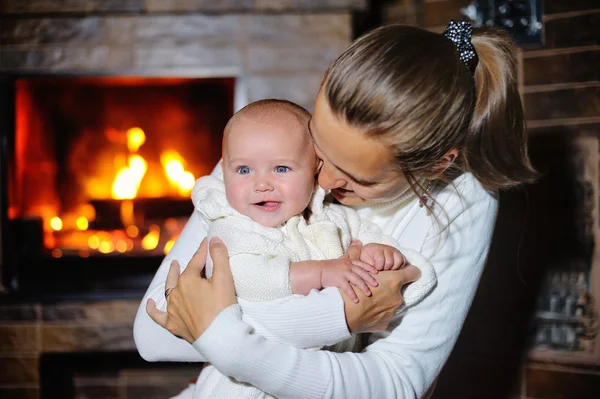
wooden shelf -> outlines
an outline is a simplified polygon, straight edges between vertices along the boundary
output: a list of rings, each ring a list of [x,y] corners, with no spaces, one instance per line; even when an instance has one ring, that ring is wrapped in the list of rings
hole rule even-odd
[[[547,363],[552,363],[564,365],[569,364],[579,365],[600,366],[600,357],[592,352],[574,352],[554,350],[548,349],[549,350],[541,349],[533,349],[528,352],[528,360]]]

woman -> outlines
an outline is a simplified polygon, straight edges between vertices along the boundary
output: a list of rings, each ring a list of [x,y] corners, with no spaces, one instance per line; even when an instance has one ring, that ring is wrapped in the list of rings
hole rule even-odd
[[[400,286],[419,277],[414,268],[378,274],[379,287],[373,289],[371,298],[360,294],[357,306],[335,288],[282,303],[236,304],[224,244],[212,241],[211,248],[215,272],[210,282],[199,276],[207,252],[205,243],[180,277],[178,268],[172,267],[168,278],[164,262],[147,293],[149,317],[141,305],[136,321],[136,342],[141,354],[148,359],[178,360],[206,359],[224,374],[281,398],[419,398],[429,390],[453,347],[477,287],[490,244],[497,208],[496,190],[532,180],[535,175],[527,157],[523,115],[516,79],[516,61],[512,44],[505,34],[492,30],[481,30],[472,35],[470,24],[451,22],[443,36],[413,27],[395,25],[379,28],[356,40],[328,69],[318,95],[310,127],[318,156],[324,161],[317,181],[342,204],[355,207],[363,218],[373,221],[405,247],[414,249],[430,260],[438,277],[438,286],[421,303],[395,316],[395,311],[401,305]],[[368,346],[360,353],[311,352],[276,343],[253,334],[247,322],[259,320],[311,346],[325,345],[347,337],[350,332],[371,332]],[[197,228],[192,218],[179,240],[198,240],[190,231]],[[190,256],[174,249],[169,255],[186,261]],[[168,297],[168,315],[155,307],[164,308],[164,289]],[[347,255],[354,258],[361,248],[355,245]],[[185,339],[176,341],[170,332]]]

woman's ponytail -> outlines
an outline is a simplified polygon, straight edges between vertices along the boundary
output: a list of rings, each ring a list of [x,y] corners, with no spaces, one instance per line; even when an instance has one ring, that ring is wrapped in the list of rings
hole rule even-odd
[[[505,32],[495,29],[486,28],[475,30],[471,40],[480,61],[475,71],[476,101],[472,119],[462,154],[464,169],[474,174],[484,187],[491,189],[505,188],[533,181],[537,174],[530,164],[527,152],[527,141],[522,103],[518,90],[517,73],[517,58],[514,44]]]

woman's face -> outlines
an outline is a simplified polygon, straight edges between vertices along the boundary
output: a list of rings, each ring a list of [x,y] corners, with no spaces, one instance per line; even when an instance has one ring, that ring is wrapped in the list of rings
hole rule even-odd
[[[325,189],[330,189],[334,197],[341,203],[345,205],[371,204],[396,199],[410,187],[403,174],[394,167],[392,150],[382,140],[367,137],[363,132],[349,125],[342,119],[333,114],[323,94],[319,93],[315,105],[313,116],[309,124],[311,135],[314,141],[317,155],[323,162],[318,178],[319,185]]]

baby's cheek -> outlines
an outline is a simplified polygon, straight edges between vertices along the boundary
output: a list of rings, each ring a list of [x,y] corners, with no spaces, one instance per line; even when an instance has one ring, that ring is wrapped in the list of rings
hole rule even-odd
[[[294,188],[295,192],[294,194],[297,199],[301,211],[305,209],[309,204],[315,187],[314,179],[309,180],[304,180],[298,183],[298,185]]]
[[[245,202],[244,198],[244,194],[240,187],[231,186],[226,188],[226,197],[228,202],[232,208],[241,213],[244,214],[245,205],[244,207]]]

